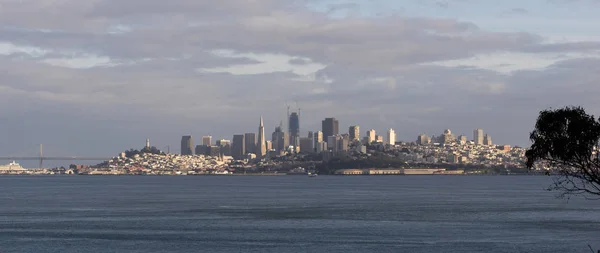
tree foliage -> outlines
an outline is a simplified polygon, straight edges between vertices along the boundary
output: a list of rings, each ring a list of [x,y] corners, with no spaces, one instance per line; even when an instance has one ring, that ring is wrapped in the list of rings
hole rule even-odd
[[[533,144],[526,152],[526,165],[530,169],[538,165],[547,166],[558,175],[549,190],[559,190],[563,196],[582,194],[587,197],[592,196],[600,197],[600,160],[595,152],[600,138],[600,122],[591,115],[587,114],[582,107],[566,107],[558,109],[541,111],[538,118],[534,129],[529,136]]]
[[[132,149],[125,151],[125,156],[129,158],[134,157],[134,156],[139,154],[140,155],[147,153],[150,154],[165,154],[157,148],[153,146],[149,148],[147,147],[145,147],[140,150]]]

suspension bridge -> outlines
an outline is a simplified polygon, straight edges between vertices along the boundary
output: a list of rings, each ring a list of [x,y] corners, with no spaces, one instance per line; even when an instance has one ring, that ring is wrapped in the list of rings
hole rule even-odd
[[[43,149],[43,144],[40,144],[39,148],[39,156],[0,156],[0,160],[17,161],[39,161],[39,168],[43,168],[44,161],[103,161],[111,159],[111,157],[105,157],[83,156],[44,156]]]

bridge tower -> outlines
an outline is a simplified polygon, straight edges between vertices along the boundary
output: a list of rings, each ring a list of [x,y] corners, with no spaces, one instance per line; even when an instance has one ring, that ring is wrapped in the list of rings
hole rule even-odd
[[[43,144],[40,144],[39,157],[40,157],[39,168],[39,169],[43,169]]]

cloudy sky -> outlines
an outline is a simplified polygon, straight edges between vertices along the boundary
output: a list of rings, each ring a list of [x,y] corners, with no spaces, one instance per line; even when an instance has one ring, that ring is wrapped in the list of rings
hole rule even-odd
[[[470,137],[474,128],[482,128],[498,143],[528,145],[528,137],[540,109],[580,104],[596,115],[600,114],[600,18],[597,14],[600,4],[598,0],[489,0],[178,0],[0,0],[0,151],[1,155],[36,155],[38,143],[44,143],[46,155],[110,156],[130,147],[140,148],[148,137],[161,150],[170,144],[172,152],[178,152],[181,135],[192,134],[197,142],[203,134],[231,140],[233,133],[256,132],[260,115],[264,116],[268,136],[285,116],[286,104],[302,108],[301,125],[302,135],[311,130],[318,130],[324,117],[338,117],[342,132],[355,123],[361,126],[361,134],[372,127],[380,132],[393,127],[401,140],[414,141],[419,133],[438,134],[447,128]]]

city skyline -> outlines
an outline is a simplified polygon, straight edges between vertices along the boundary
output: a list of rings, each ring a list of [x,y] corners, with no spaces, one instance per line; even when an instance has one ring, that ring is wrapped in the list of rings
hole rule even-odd
[[[247,132],[243,134],[237,133],[232,134],[231,140],[225,137],[207,145],[206,139],[212,139],[213,136],[203,135],[201,144],[197,144],[195,154],[205,153],[210,152],[201,148],[200,146],[223,146],[218,142],[227,141],[231,146],[231,155],[237,159],[244,159],[248,153],[255,154],[258,158],[263,157],[271,150],[266,147],[268,141],[274,143],[272,149],[278,153],[285,152],[288,147],[292,146],[298,148],[302,146],[307,147],[310,145],[311,149],[317,149],[319,140],[316,136],[321,135],[322,141],[329,145],[329,149],[338,144],[329,144],[330,141],[328,137],[340,136],[348,142],[343,145],[347,145],[354,141],[359,141],[364,144],[374,142],[380,142],[390,145],[401,142],[418,144],[439,142],[444,143],[452,141],[463,144],[470,141],[477,145],[499,145],[520,146],[515,144],[505,143],[493,143],[491,135],[480,128],[473,129],[472,139],[463,134],[457,136],[451,129],[446,129],[440,134],[434,134],[422,132],[416,135],[415,140],[403,139],[399,139],[394,128],[387,128],[385,132],[378,132],[374,129],[370,129],[361,134],[359,125],[350,125],[347,132],[339,132],[339,121],[334,117],[328,117],[321,121],[321,129],[315,130],[307,130],[305,136],[299,129],[299,124],[300,118],[298,114],[294,113],[287,116],[290,122],[294,121],[296,123],[288,125],[288,131],[285,131],[282,121],[274,129],[271,135],[271,139],[264,138],[265,134],[264,118],[260,115],[260,121],[257,133]],[[193,136],[185,135],[181,137],[181,147],[180,154],[185,155],[189,155],[188,151],[182,152],[183,148],[193,144]],[[293,139],[290,132],[295,132],[298,136],[297,143],[293,143]],[[326,132],[333,132],[333,135],[327,136]],[[265,153],[263,149],[262,145],[264,145]]]
[[[191,133],[199,144],[203,135],[232,139],[231,133],[255,132],[257,115],[265,116],[266,138],[282,120],[287,126],[286,109],[290,103],[301,109],[301,137],[319,128],[322,119],[336,116],[344,133],[350,124],[375,129],[384,136],[387,128],[393,128],[399,140],[411,140],[420,132],[434,134],[448,128],[471,139],[473,128],[481,128],[492,135],[494,143],[529,146],[528,135],[540,110],[568,105],[581,105],[594,115],[600,115],[600,87],[597,83],[600,66],[600,33],[595,26],[600,19],[594,12],[599,6],[597,1],[538,0],[526,1],[454,1],[315,0],[311,1],[275,0],[253,1],[229,0],[196,2],[187,0],[130,2],[125,6],[119,3],[101,0],[90,3],[66,0],[51,6],[40,0],[3,2],[0,11],[0,32],[0,96],[2,125],[0,129],[0,153],[8,155],[33,155],[41,142],[49,155],[112,155],[117,150],[129,149],[149,136],[156,147],[177,149],[180,136]]]

